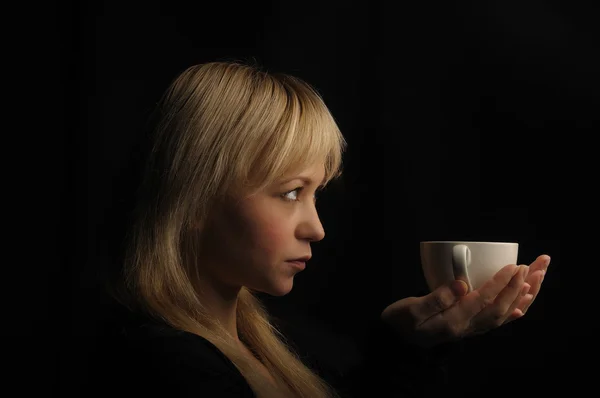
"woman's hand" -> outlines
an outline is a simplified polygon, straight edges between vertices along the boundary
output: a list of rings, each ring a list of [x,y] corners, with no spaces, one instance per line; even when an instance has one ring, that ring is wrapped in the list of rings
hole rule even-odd
[[[426,296],[404,298],[388,306],[381,314],[382,320],[389,324],[408,340],[424,347],[431,347],[438,344],[484,333],[521,317],[525,314],[539,293],[544,276],[550,262],[550,256],[542,255],[529,265],[508,265],[503,268],[490,280],[481,287],[467,294],[468,287],[464,281],[458,280],[437,289]]]

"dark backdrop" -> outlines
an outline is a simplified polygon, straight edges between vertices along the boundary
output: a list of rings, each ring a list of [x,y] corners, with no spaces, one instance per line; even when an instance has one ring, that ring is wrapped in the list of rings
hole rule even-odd
[[[294,289],[286,298],[265,299],[271,311],[292,323],[296,340],[341,367],[361,360],[357,344],[387,304],[404,297],[427,292],[419,266],[418,242],[424,240],[504,240],[520,242],[519,262],[528,263],[544,252],[553,258],[542,292],[526,317],[480,338],[469,340],[452,360],[456,377],[471,371],[480,381],[472,384],[471,391],[510,390],[517,384],[529,392],[551,392],[558,387],[573,390],[593,387],[592,370],[599,350],[595,338],[597,255],[596,137],[599,125],[598,7],[592,2],[544,1],[396,2],[305,1],[301,2],[224,2],[208,7],[203,2],[155,1],[142,2],[65,2],[45,5],[21,32],[31,34],[32,44],[18,49],[32,88],[24,93],[36,111],[20,120],[22,126],[31,126],[36,145],[31,145],[30,159],[39,163],[32,203],[39,203],[42,183],[46,207],[35,207],[31,222],[21,222],[25,229],[50,225],[23,271],[34,280],[30,294],[19,296],[26,310],[15,309],[14,328],[7,328],[16,339],[16,370],[43,375],[48,382],[25,385],[46,390],[61,385],[61,396],[85,396],[77,389],[105,317],[95,274],[109,254],[133,185],[137,142],[144,136],[152,108],[172,78],[190,64],[221,59],[252,60],[273,71],[292,73],[308,81],[320,91],[349,142],[344,177],[319,198],[327,238],[313,247],[315,256],[305,271],[297,276]]]

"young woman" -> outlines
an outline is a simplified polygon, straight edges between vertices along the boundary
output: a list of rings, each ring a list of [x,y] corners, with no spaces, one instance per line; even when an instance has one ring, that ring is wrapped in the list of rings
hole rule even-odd
[[[272,323],[256,292],[282,297],[292,290],[295,275],[303,270],[311,255],[311,243],[325,238],[315,204],[318,191],[341,173],[342,157],[346,143],[326,105],[314,89],[300,79],[287,75],[267,73],[253,66],[232,62],[215,62],[189,67],[172,82],[160,104],[160,120],[154,136],[128,237],[121,283],[114,286],[114,296],[130,310],[129,319],[139,319],[125,327],[117,350],[121,389],[125,384],[141,394],[179,396],[333,397],[336,392],[295,354]],[[388,306],[381,318],[395,328],[403,338],[430,345],[485,331],[522,316],[535,297],[550,258],[541,255],[530,267],[509,265],[484,287],[467,295],[465,283],[457,281],[424,297],[403,299]]]

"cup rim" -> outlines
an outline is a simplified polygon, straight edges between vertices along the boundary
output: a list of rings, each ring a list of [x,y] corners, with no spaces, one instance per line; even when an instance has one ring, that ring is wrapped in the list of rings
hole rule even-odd
[[[421,241],[420,244],[476,244],[497,245],[518,245],[518,242],[496,241],[451,241],[437,240],[434,240],[430,241]]]

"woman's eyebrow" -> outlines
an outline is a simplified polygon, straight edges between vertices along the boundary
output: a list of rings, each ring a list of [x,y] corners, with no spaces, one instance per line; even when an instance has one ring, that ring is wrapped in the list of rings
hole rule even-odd
[[[282,181],[281,184],[282,185],[286,184],[295,180],[300,180],[304,182],[304,183],[308,185],[317,184],[310,177],[306,176],[299,175],[291,178],[288,178]],[[325,183],[325,177],[318,186],[323,186]]]

